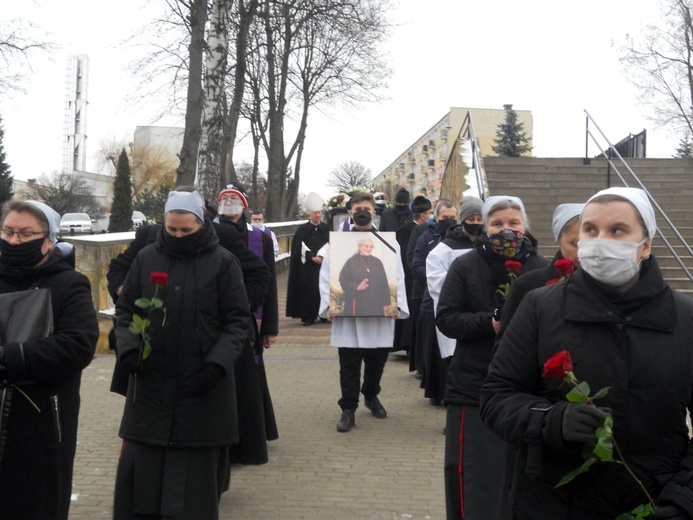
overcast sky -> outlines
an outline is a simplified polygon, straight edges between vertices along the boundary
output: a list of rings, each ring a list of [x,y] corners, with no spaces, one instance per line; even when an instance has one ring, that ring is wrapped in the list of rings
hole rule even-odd
[[[324,197],[334,192],[323,184],[327,173],[340,163],[351,159],[363,163],[377,175],[453,106],[499,109],[511,102],[516,109],[531,110],[534,119],[533,154],[540,157],[583,156],[586,108],[613,142],[648,128],[648,157],[670,157],[681,138],[653,125],[618,61],[619,47],[628,33],[635,34],[658,16],[658,2],[651,0],[584,0],[580,2],[484,0],[475,3],[458,0],[398,0],[391,16],[394,27],[385,51],[393,72],[382,102],[349,109],[327,107],[310,115],[302,169],[301,192],[317,189]],[[24,85],[27,91],[0,102],[0,114],[4,122],[7,159],[16,178],[24,179],[61,169],[64,117],[66,64],[69,56],[81,52],[90,57],[87,166],[96,172],[99,142],[116,139],[130,141],[136,126],[155,124],[183,126],[182,118],[172,117],[153,123],[153,112],[127,104],[137,84],[126,68],[139,51],[122,43],[123,37],[138,28],[163,1],[142,8],[143,0],[121,0],[104,11],[103,3],[92,0],[24,1],[3,4],[0,21],[18,17],[29,18],[61,46],[48,58],[36,54]],[[236,159],[252,160],[252,150],[242,145]]]

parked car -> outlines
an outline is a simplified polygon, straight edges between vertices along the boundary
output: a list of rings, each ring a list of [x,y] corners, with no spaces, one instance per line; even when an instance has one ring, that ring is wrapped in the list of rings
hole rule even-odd
[[[146,217],[142,212],[138,211],[133,211],[132,216],[133,229],[135,229],[145,224],[146,222]]]
[[[86,213],[66,213],[61,217],[60,230],[61,234],[88,233],[93,233],[93,224],[90,216]]]

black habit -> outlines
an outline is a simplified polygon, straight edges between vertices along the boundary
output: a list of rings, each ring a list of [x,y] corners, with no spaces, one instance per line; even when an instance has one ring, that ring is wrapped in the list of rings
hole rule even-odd
[[[293,237],[288,281],[286,307],[286,316],[306,320],[314,320],[318,314],[320,301],[319,282],[320,265],[311,259],[317,254],[318,250],[328,242],[329,236],[329,227],[321,221],[317,226],[308,221],[297,228]],[[303,243],[310,250],[305,252],[305,264],[302,257]]]

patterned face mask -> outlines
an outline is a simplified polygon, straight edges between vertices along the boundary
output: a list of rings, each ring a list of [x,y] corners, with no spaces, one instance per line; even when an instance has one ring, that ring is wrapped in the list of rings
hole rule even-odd
[[[510,229],[504,229],[495,234],[487,235],[491,246],[496,253],[506,258],[517,258],[521,253],[524,234],[521,232]]]

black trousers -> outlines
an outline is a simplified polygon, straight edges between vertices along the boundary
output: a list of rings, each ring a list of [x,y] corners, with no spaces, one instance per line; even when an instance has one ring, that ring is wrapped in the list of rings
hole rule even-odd
[[[340,383],[342,396],[338,403],[343,410],[356,410],[359,402],[359,388],[366,398],[377,396],[381,391],[380,382],[389,353],[391,348],[343,348],[338,348],[340,367]],[[363,384],[361,387],[361,364],[363,360],[364,372]]]
[[[503,485],[503,480],[506,464],[507,444],[488,429],[481,419],[478,407],[447,404],[445,452],[444,466],[447,520],[491,520],[505,518],[507,503],[498,503],[498,495]]]

